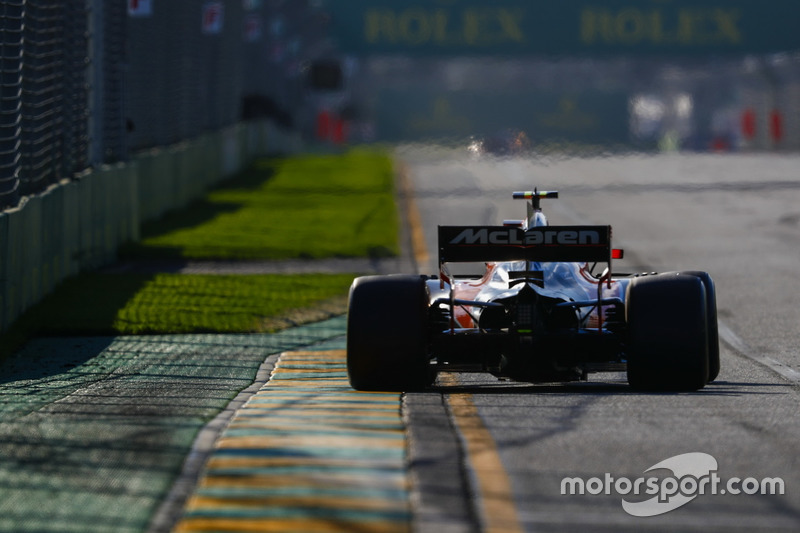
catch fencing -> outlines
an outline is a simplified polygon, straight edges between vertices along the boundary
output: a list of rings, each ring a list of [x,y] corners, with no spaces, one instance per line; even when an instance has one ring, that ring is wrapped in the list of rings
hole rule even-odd
[[[17,205],[22,198],[98,165],[129,161],[134,154],[150,148],[171,146],[230,126],[246,118],[273,118],[285,128],[290,127],[303,98],[303,66],[309,58],[325,51],[324,32],[319,30],[325,15],[309,1],[271,2],[260,0],[219,1],[209,0],[87,0],[1,0],[0,9],[0,210]]]
[[[85,168],[88,164],[87,78],[86,60],[88,19],[82,16],[86,3],[78,0],[47,1],[41,0],[11,0],[0,3],[2,26],[0,48],[0,208],[15,204],[21,196],[39,191],[62,178]]]
[[[238,171],[259,155],[297,150],[300,142],[293,120],[304,100],[304,65],[311,56],[324,52],[323,32],[314,25],[325,20],[312,0],[277,2],[262,0],[0,0],[0,332],[9,327],[19,316],[71,275],[111,263],[120,244],[137,240],[141,223],[188,204],[217,182]]]

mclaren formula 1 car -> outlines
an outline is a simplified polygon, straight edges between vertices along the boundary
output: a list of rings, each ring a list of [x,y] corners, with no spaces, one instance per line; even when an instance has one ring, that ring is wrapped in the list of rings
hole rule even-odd
[[[347,322],[347,367],[350,384],[357,390],[418,390],[433,383],[438,372],[487,372],[502,378],[535,383],[583,380],[592,372],[627,372],[628,383],[636,389],[677,391],[698,390],[717,377],[720,365],[714,282],[705,271],[627,274],[612,274],[611,261],[622,257],[622,251],[611,247],[611,226],[550,226],[541,208],[541,200],[559,197],[556,191],[513,192],[513,198],[527,200],[527,218],[505,221],[502,226],[438,226],[439,276],[396,275],[356,277],[350,289]],[[481,270],[473,275],[453,275],[457,263],[477,264]]]

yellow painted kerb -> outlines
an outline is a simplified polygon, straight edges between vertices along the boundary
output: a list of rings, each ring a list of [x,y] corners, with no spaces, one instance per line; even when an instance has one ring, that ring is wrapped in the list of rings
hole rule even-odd
[[[477,483],[477,494],[481,507],[486,533],[514,533],[523,532],[514,501],[510,480],[501,462],[495,442],[479,415],[471,394],[457,393],[448,395],[447,399],[454,421],[466,444],[467,459],[474,472]],[[451,373],[440,374],[440,381],[448,386],[458,385],[458,379]]]
[[[403,198],[406,211],[406,217],[408,222],[411,242],[412,252],[418,265],[426,263],[429,257],[425,240],[421,217],[411,184],[407,166],[403,163],[399,163],[398,170],[399,189]]]

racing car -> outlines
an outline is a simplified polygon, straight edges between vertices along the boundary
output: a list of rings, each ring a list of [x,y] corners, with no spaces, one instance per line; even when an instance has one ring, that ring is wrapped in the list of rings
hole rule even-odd
[[[438,226],[438,275],[385,275],[356,277],[350,288],[347,318],[347,371],[351,386],[358,390],[413,391],[432,385],[439,372],[481,372],[516,381],[544,383],[586,380],[591,372],[626,372],[628,384],[638,390],[683,391],[698,390],[716,378],[720,369],[715,287],[708,273],[700,271],[624,274],[612,273],[612,260],[623,258],[623,250],[611,248],[612,227],[600,225],[550,225],[541,207],[541,200],[558,198],[558,191],[514,191],[513,198],[527,201],[527,217],[519,220],[507,220],[496,226]],[[459,264],[478,267],[472,274],[453,274]]]

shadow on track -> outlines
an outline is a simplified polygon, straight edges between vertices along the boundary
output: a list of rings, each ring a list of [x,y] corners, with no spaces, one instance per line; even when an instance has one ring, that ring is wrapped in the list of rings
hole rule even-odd
[[[502,395],[525,394],[564,394],[599,395],[664,396],[709,396],[772,395],[788,393],[794,389],[790,383],[768,383],[716,381],[697,391],[674,392],[664,391],[642,391],[631,388],[625,381],[613,382],[594,382],[590,381],[559,384],[506,383],[473,385],[463,384],[454,386],[444,385],[437,385],[425,391],[443,394],[465,394]],[[758,387],[766,390],[753,391],[743,389]]]

